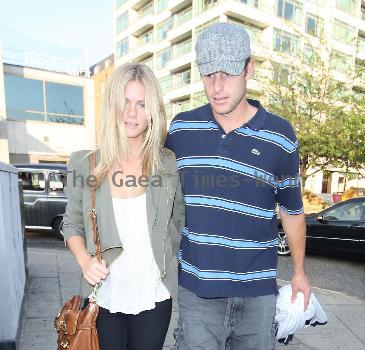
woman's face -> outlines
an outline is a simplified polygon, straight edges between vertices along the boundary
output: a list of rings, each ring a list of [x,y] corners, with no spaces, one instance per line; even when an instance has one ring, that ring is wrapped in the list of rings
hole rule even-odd
[[[144,139],[144,134],[147,128],[147,118],[145,108],[145,86],[140,82],[135,80],[127,83],[125,87],[125,105],[123,113],[123,120],[126,133],[128,139],[134,143],[142,143]]]

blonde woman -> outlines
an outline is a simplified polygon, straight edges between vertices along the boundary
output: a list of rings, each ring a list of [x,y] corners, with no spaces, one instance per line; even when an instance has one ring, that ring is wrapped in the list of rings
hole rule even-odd
[[[91,178],[89,168],[88,151],[75,152],[71,156],[68,167],[69,172],[67,183],[68,202],[64,218],[63,232],[65,240],[82,271],[82,296],[88,298],[94,285],[101,282],[96,298],[100,309],[97,326],[101,350],[144,349],[158,350],[162,348],[171,316],[171,299],[177,296],[177,260],[173,248],[178,247],[184,217],[181,190],[175,157],[173,153],[163,147],[166,134],[166,117],[160,87],[153,73],[147,66],[140,64],[126,64],[116,69],[107,84],[100,123],[99,137],[100,143],[96,151],[96,166]],[[96,259],[91,226],[88,212],[90,208],[90,184],[95,185],[95,205],[102,252],[102,264]]]

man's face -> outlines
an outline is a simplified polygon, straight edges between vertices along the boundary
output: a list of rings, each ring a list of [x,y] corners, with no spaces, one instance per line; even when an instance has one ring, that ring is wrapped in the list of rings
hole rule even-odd
[[[236,110],[239,105],[242,101],[246,93],[246,88],[247,80],[251,78],[253,73],[253,61],[250,61],[244,71],[240,74],[236,76],[221,72],[217,72],[207,76],[203,76],[202,78],[206,95],[214,112],[220,115],[226,115]]]

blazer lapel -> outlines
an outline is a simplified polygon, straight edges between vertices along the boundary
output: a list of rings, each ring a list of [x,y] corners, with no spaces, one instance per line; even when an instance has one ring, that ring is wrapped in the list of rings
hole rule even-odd
[[[164,188],[164,180],[162,176],[162,186],[157,186],[152,185],[153,175],[150,180],[146,189],[146,196],[147,216],[148,226],[151,232],[156,220],[157,214],[159,209],[161,193]]]

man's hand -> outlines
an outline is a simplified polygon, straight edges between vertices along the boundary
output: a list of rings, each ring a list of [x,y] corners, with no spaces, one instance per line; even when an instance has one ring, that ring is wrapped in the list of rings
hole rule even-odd
[[[304,310],[306,310],[308,306],[312,288],[311,284],[308,277],[305,272],[301,273],[294,274],[291,280],[292,293],[292,297],[291,302],[293,303],[296,299],[298,292],[302,292],[304,295]]]

